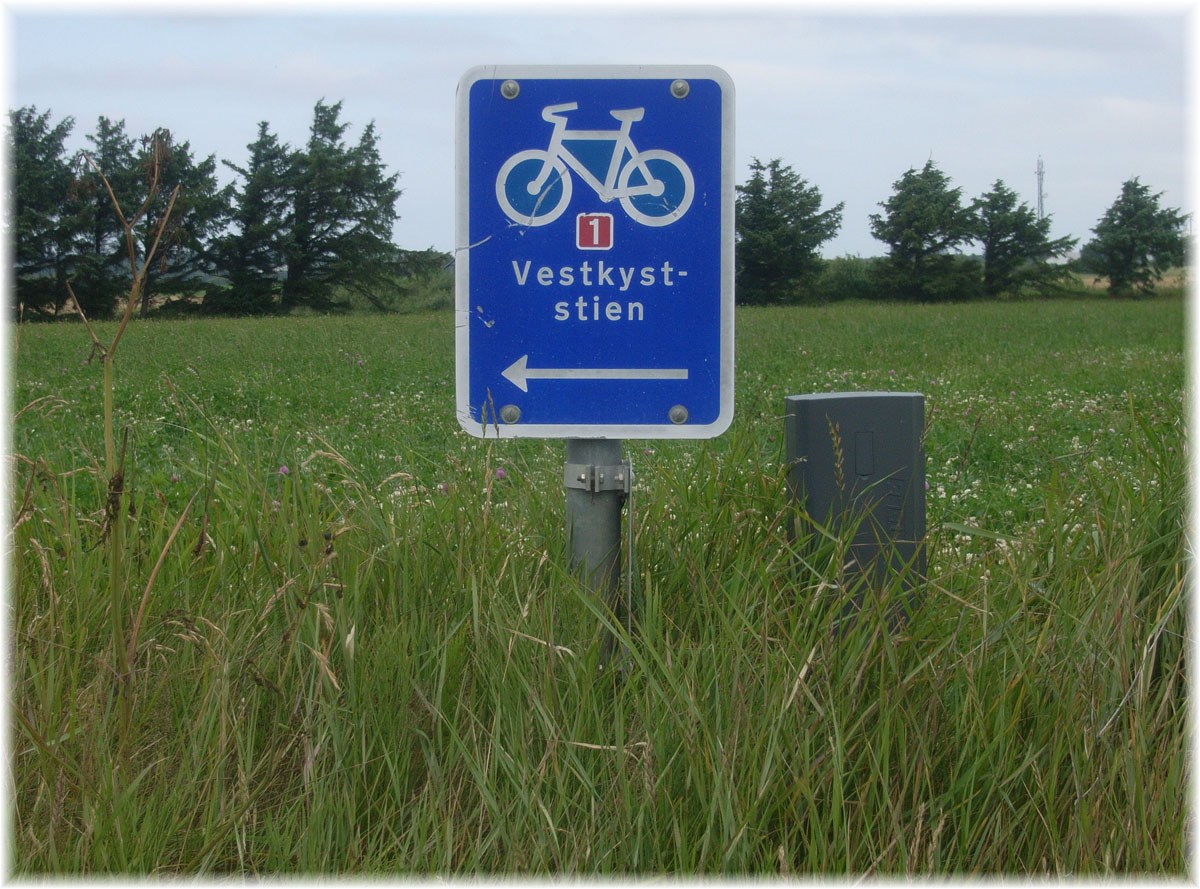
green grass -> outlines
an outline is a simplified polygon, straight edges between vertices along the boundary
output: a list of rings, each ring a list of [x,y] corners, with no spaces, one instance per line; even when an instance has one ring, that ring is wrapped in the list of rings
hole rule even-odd
[[[605,611],[566,571],[561,442],[470,440],[454,422],[452,317],[448,314],[133,323],[116,367],[118,429],[128,428],[127,474],[134,501],[125,539],[134,670],[126,686],[115,680],[105,560],[99,374],[78,325],[22,326],[14,336],[12,725],[14,872],[21,874],[331,873],[336,874],[1184,874],[1185,765],[1183,303],[1176,299],[944,306],[844,304],[824,308],[738,310],[737,415],[729,433],[711,442],[628,442],[635,469],[636,585],[640,616],[624,672],[598,670]],[[922,608],[902,633],[888,633],[885,608],[871,608],[839,635],[838,540],[806,550],[806,569],[789,543],[781,412],[785,394],[872,389],[926,394],[930,574]],[[123,731],[118,696],[129,696],[131,721]]]

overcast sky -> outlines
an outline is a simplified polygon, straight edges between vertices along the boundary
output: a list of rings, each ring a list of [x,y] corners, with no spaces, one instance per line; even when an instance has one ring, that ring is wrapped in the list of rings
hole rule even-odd
[[[454,104],[457,83],[466,70],[478,64],[712,64],[725,68],[736,86],[736,181],[744,182],[750,160],[780,158],[821,191],[826,205],[845,202],[842,232],[824,248],[825,255],[884,253],[867,223],[903,172],[932,159],[970,201],[1001,179],[1034,208],[1038,156],[1045,162],[1045,209],[1053,218],[1053,234],[1090,238],[1090,229],[1133,175],[1164,196],[1164,204],[1192,212],[1185,184],[1186,96],[1190,20],[1181,6],[1069,7],[1057,14],[958,13],[945,8],[866,7],[851,15],[804,7],[618,4],[605,16],[553,13],[554,6],[466,7],[450,3],[419,5],[317,5],[240,7],[221,2],[208,12],[162,13],[164,7],[8,4],[9,108],[32,106],[76,119],[73,147],[82,147],[100,115],[124,120],[131,136],[163,126],[190,143],[194,154],[244,163],[260,120],[292,147],[303,145],[316,101],[342,101],[351,141],[374,119],[387,168],[402,175],[395,240],[405,248],[453,248]]]

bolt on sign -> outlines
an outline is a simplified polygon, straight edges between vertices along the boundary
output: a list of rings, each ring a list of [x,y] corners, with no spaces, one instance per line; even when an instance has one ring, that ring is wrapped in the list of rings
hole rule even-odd
[[[473,68],[459,83],[456,113],[456,377],[458,422],[474,436],[566,438],[710,438],[725,431],[733,415],[733,100],[733,84],[724,70],[709,66],[532,66]]]

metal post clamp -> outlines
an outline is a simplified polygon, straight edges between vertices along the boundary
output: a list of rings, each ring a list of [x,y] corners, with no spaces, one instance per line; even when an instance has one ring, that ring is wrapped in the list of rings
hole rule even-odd
[[[629,495],[632,489],[632,474],[630,460],[616,465],[598,465],[574,463],[564,464],[564,487],[597,493],[617,491]]]

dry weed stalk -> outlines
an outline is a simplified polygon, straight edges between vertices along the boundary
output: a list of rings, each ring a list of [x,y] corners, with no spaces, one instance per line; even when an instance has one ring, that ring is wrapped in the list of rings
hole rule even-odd
[[[122,317],[112,341],[105,347],[89,323],[68,280],[66,286],[75,308],[92,340],[94,355],[99,355],[104,371],[106,471],[111,479],[117,469],[114,438],[112,427],[112,368],[117,347],[133,314],[134,307],[139,303],[147,272],[156,253],[173,211],[181,187],[177,185],[171,194],[165,211],[155,229],[152,243],[140,265],[137,258],[137,241],[134,228],[147,214],[158,191],[162,162],[167,152],[166,135],[160,131],[151,136],[150,181],[146,198],[131,217],[126,216],[108,178],[89,155],[83,154],[83,158],[99,177],[108,195],[122,229],[131,277],[131,286]]]
[[[148,213],[159,190],[162,165],[167,155],[169,134],[160,130],[150,136],[148,166],[149,182],[146,198],[130,217],[125,214],[108,178],[93,159],[85,153],[81,156],[101,180],[121,227],[128,259],[131,284],[124,311],[112,340],[106,346],[99,338],[86,317],[69,281],[65,287],[92,341],[93,357],[99,355],[103,371],[103,424],[105,451],[106,513],[104,533],[109,545],[109,590],[116,693],[120,697],[121,741],[127,738],[131,715],[131,705],[128,685],[141,608],[131,638],[126,639],[127,580],[124,565],[126,497],[124,473],[125,441],[118,461],[113,424],[113,369],[117,349],[140,298],[150,264],[154,258],[180,192],[179,185],[172,191],[162,217],[155,226],[150,246],[139,264],[135,227]],[[141,603],[144,608],[149,585]]]

